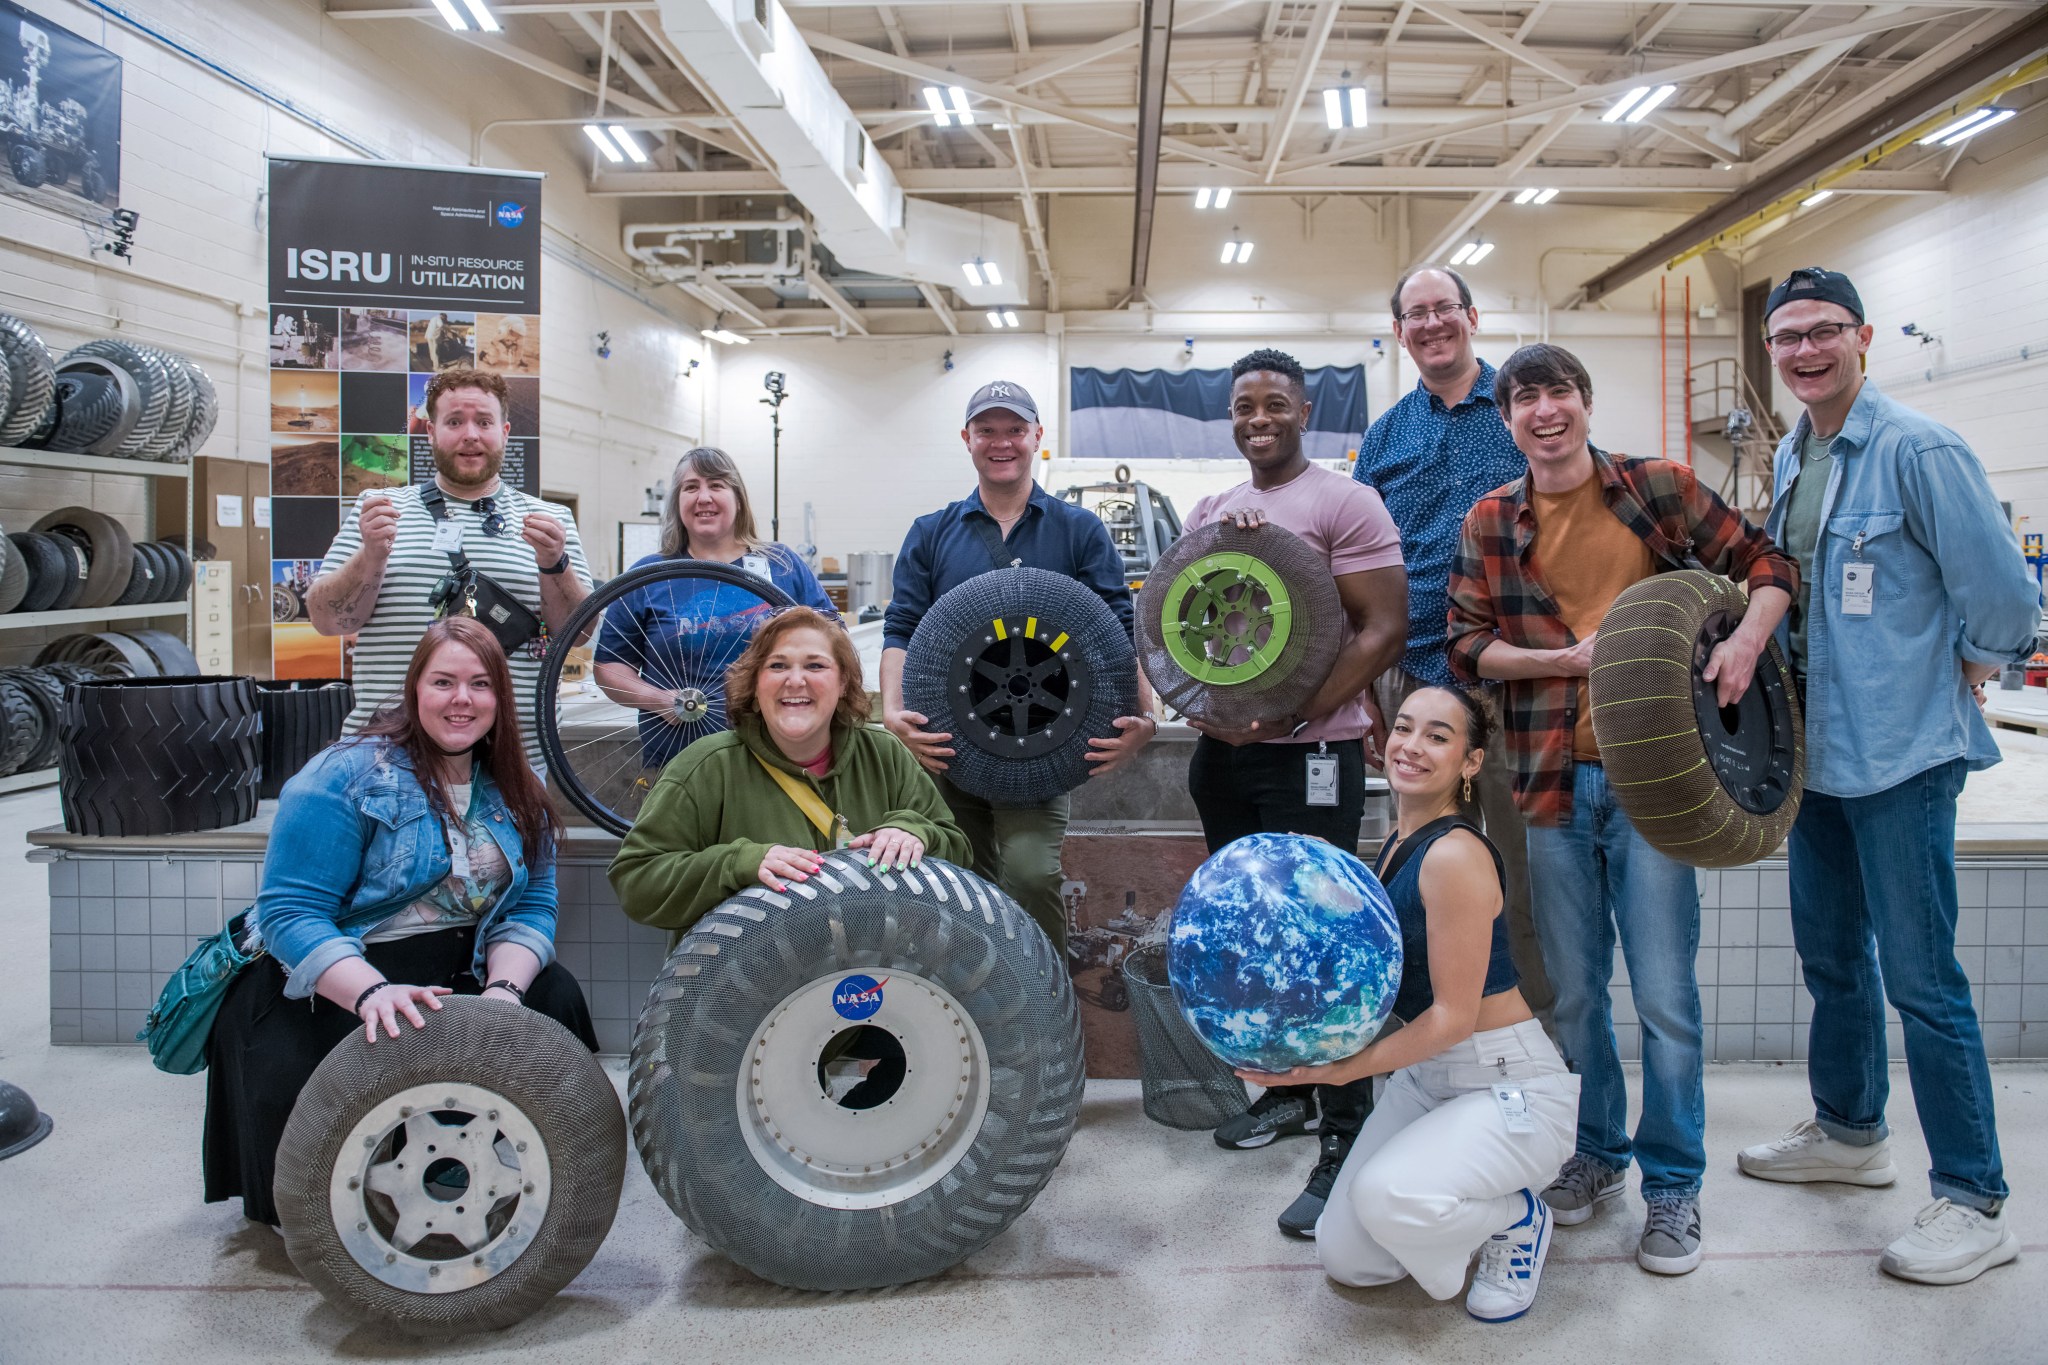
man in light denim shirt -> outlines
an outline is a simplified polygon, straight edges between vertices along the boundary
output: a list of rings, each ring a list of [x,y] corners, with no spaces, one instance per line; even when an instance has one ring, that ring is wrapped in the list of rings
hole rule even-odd
[[[1837,271],[1796,269],[1767,300],[1766,339],[1781,378],[1806,411],[1777,452],[1769,535],[1798,559],[1802,592],[1783,634],[1805,701],[1806,793],[1789,841],[1792,930],[1814,1006],[1807,1054],[1816,1114],[1779,1139],[1740,1152],[1743,1173],[1775,1181],[1889,1185],[1897,1176],[1888,1149],[1885,996],[1900,1014],[1914,1099],[1931,1157],[1932,1202],[1882,1256],[1882,1270],[1920,1283],[1959,1284],[2016,1257],[2020,1246],[2001,1215],[2006,1195],[1989,1074],[1968,981],[1954,953],[1958,905],[1953,861],[1956,800],[1967,774],[2000,759],[1973,692],[2003,663],[2025,659],[2035,648],[2039,594],[1980,462],[1958,435],[1884,396],[1861,372],[1872,334],[1855,288]]]

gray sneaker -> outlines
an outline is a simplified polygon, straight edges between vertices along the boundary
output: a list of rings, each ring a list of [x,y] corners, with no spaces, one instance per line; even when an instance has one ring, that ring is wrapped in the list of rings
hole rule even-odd
[[[1541,1199],[1551,1210],[1554,1221],[1561,1225],[1575,1225],[1590,1219],[1597,1203],[1618,1196],[1625,1188],[1627,1175],[1585,1155],[1575,1154],[1568,1159],[1555,1180],[1541,1192]]]
[[[1225,1121],[1212,1132],[1217,1145],[1227,1149],[1246,1150],[1266,1145],[1280,1137],[1317,1133],[1320,1126],[1320,1114],[1312,1087],[1269,1088],[1243,1113]]]
[[[1697,1197],[1688,1195],[1662,1195],[1649,1197],[1647,1216],[1637,1255],[1639,1265],[1654,1273],[1676,1275],[1688,1273],[1697,1267],[1701,1259],[1701,1230]]]

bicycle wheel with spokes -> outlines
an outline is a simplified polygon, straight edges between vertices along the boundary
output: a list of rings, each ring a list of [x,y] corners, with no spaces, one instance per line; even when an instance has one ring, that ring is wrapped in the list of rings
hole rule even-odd
[[[725,701],[725,671],[743,652],[756,624],[794,602],[772,583],[729,564],[680,558],[642,566],[610,580],[581,603],[552,642],[542,669],[536,708],[541,742],[552,775],[567,798],[594,823],[614,833],[627,832],[661,767],[695,739],[730,728]],[[653,693],[666,694],[656,707]]]

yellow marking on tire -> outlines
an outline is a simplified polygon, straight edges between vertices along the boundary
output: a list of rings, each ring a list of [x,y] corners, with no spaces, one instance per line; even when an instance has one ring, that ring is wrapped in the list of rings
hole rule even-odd
[[[993,621],[993,623],[996,634],[998,640],[1006,640],[1008,637],[1007,627],[1003,619],[998,618]]]
[[[1658,742],[1675,739],[1685,738],[1689,736],[1696,737],[1698,732],[1694,730],[1649,737],[1641,739],[1625,741],[1619,741],[1613,744],[1602,744],[1600,748],[1626,747],[1646,743]]]
[[[1732,811],[1714,831],[1698,839],[1687,841],[1675,841],[1672,847],[1685,847],[1694,844],[1706,842],[1719,836],[1734,817]]]
[[[1679,636],[1686,639],[1692,639],[1693,632],[1686,632],[1663,626],[1646,624],[1642,625],[1621,627],[1605,633],[1611,636],[1645,630],[1652,630]]]
[[[1027,617],[1027,623],[1025,633],[1026,638],[1035,638],[1037,622],[1037,617]]]
[[[1680,811],[1652,815],[1632,816],[1631,819],[1651,819],[1676,818],[1693,813],[1711,803],[1714,795],[1710,793],[1708,797],[1693,807]]]
[[[1068,641],[1070,637],[1067,633],[1061,632],[1050,644],[1051,650],[1056,653],[1060,651]]]
[[[1632,787],[1646,785],[1655,785],[1674,780],[1705,765],[1707,761],[1703,756],[1689,767],[1678,772],[1661,777],[1628,782],[1610,782],[1610,786]]]
[[[1682,660],[1659,658],[1638,658],[1636,659],[1616,660],[1596,665],[1592,671],[1597,672],[1611,667],[1635,664],[1644,664],[1674,666],[1690,673],[1690,665]]]
[[[1597,704],[1591,709],[1595,711],[1607,709],[1615,706],[1645,702],[1669,700],[1691,700],[1687,695],[1668,695],[1660,694],[1623,699]]]

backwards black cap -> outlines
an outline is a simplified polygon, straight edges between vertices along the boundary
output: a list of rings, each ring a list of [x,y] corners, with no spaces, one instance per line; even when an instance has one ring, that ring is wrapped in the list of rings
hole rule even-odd
[[[1844,274],[1816,267],[1794,269],[1768,296],[1765,312],[1766,320],[1782,306],[1791,302],[1809,300],[1837,304],[1852,313],[1860,325],[1866,319],[1858,292]]]

